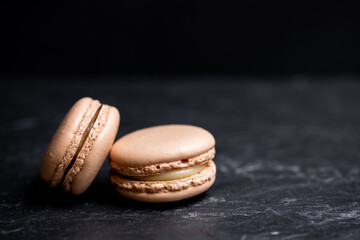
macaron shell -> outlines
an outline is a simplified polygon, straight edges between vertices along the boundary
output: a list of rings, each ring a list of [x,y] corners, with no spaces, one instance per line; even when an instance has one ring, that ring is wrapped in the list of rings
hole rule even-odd
[[[43,180],[48,183],[52,180],[55,170],[62,160],[63,156],[70,146],[78,127],[80,123],[83,119],[85,112],[89,107],[93,99],[87,97],[81,99],[76,102],[67,114],[61,123],[59,127],[53,137],[43,157],[42,162],[40,169],[40,175]],[[97,101],[98,105],[101,104]]]
[[[135,200],[147,202],[170,202],[185,199],[197,195],[209,189],[214,182],[216,177],[216,166],[213,161],[209,161],[206,168],[199,172],[199,173],[189,177],[175,180],[165,181],[142,181],[127,179],[120,176],[114,173],[111,173],[111,180],[118,192],[124,196]]]
[[[71,192],[76,195],[83,193],[92,183],[103,164],[110,150],[116,136],[118,129],[120,121],[120,116],[119,112],[116,108],[107,105],[103,105],[103,108],[108,108],[108,111],[106,119],[106,123],[94,142],[90,152],[87,156],[82,167],[81,171],[75,176],[73,181],[71,185]]]
[[[149,193],[137,192],[127,191],[119,188],[115,186],[116,191],[125,197],[135,200],[145,202],[172,202],[181,200],[195,196],[200,194],[206,191],[212,186],[215,181],[215,177],[201,185],[193,187],[188,188],[184,190],[176,192],[171,192]]]
[[[143,166],[172,161],[190,158],[201,154],[208,151],[215,146],[215,138],[206,130],[199,127],[187,125],[162,125],[164,126],[159,126],[142,129],[131,133],[119,139],[114,145],[111,150],[110,155],[111,160],[120,164],[131,167]]]

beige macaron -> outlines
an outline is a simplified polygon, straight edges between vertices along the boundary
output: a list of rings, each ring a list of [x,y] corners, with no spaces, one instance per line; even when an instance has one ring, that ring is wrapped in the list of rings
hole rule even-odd
[[[83,193],[91,184],[95,178],[107,156],[114,141],[120,122],[120,115],[118,110],[114,107],[108,105],[102,104],[97,100],[86,97],[77,101],[64,118],[52,139],[43,157],[40,172],[41,178],[52,187],[61,186],[64,190],[72,193],[76,195]]]
[[[119,193],[124,196],[135,200],[147,202],[170,202],[185,199],[199,194],[210,188],[214,184],[216,173],[216,168],[215,164],[212,160],[215,155],[215,140],[211,133],[204,129],[199,127],[188,125],[163,125],[142,129],[126,135],[118,140],[111,149],[109,162],[113,170],[111,171],[110,176],[112,182]]]

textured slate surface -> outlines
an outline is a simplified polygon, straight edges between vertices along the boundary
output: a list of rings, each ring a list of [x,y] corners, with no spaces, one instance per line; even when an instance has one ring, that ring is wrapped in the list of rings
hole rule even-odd
[[[263,79],[243,79],[239,82],[225,78],[195,78],[184,81],[180,78],[172,82],[147,82],[136,79],[128,79],[119,83],[117,78],[101,78],[88,82],[84,79],[53,79],[44,83],[49,79],[23,78],[21,83],[9,78],[2,78],[5,82],[0,89],[1,106],[0,143],[0,239],[7,239],[168,239],[338,239],[358,239],[360,235],[360,110],[360,85],[357,79],[346,77],[333,79],[322,78],[318,81],[286,80],[268,82]],[[108,180],[109,167],[107,161],[91,187],[83,196],[74,197],[49,188],[39,180],[39,168],[42,155],[53,133],[71,105],[81,96],[91,96],[119,108],[122,118],[118,137],[139,128],[168,123],[184,123],[202,126],[213,133],[217,141],[217,154],[215,160],[218,168],[217,181],[208,192],[188,200],[170,204],[145,204],[127,200],[117,195]]]

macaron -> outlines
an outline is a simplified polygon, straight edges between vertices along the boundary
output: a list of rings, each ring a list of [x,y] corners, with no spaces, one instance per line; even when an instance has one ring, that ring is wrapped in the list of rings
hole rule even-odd
[[[110,178],[118,193],[128,198],[145,202],[170,202],[177,201],[195,196],[207,190],[213,185],[216,175],[216,166],[212,159],[215,157],[215,140],[212,134],[202,128],[189,125],[163,125],[142,129],[128,134],[117,140],[111,149],[110,154],[109,162],[112,168],[110,174]]]
[[[58,186],[75,195],[81,194],[88,189],[95,178],[110,151],[112,145],[116,136],[120,121],[120,115],[118,110],[114,107],[108,105],[102,104],[97,100],[87,97],[80,99],[74,104],[61,123],[48,146],[41,163],[40,174],[41,178],[52,187]]]

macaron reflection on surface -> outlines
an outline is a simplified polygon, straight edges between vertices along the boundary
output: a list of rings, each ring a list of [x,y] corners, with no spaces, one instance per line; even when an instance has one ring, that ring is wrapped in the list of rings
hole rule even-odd
[[[212,160],[215,155],[215,138],[206,130],[199,127],[188,125],[163,125],[142,129],[128,134],[116,141],[111,150],[109,163],[113,169],[110,174],[111,181],[115,186],[116,190],[122,195],[135,200],[147,202],[170,202],[185,199],[199,194],[205,191],[211,187],[215,180],[216,172],[216,168],[215,164]]]

